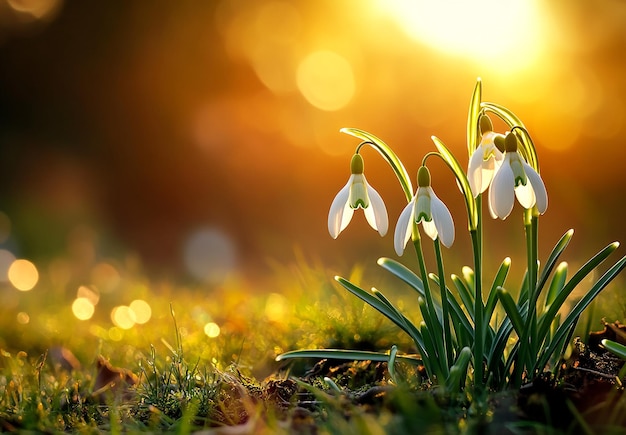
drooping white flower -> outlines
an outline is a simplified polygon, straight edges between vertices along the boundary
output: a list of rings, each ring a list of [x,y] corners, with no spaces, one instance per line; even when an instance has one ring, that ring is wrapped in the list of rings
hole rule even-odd
[[[547,193],[544,183],[540,176],[524,159],[517,150],[518,142],[514,134],[508,133],[505,139],[505,150],[503,163],[494,177],[490,188],[488,201],[490,214],[494,218],[505,219],[512,211],[515,197],[524,208],[529,209],[536,205],[538,211],[541,215],[546,211],[548,203]]]
[[[351,163],[351,175],[346,185],[338,192],[331,205],[328,218],[328,229],[331,237],[336,238],[347,226],[351,220],[355,209],[359,208],[363,209],[367,221],[372,228],[378,231],[382,237],[388,232],[388,217],[386,208],[381,196],[376,190],[369,185],[363,173],[363,169],[364,165],[362,157],[358,154],[354,154]]]
[[[394,237],[394,247],[397,254],[401,256],[408,241],[412,234],[413,222],[417,224],[421,222],[424,230],[429,237],[434,240],[438,237],[444,246],[450,247],[454,241],[455,235],[454,225],[452,217],[448,209],[445,205],[436,195],[430,185],[430,174],[426,166],[421,166],[418,172],[418,190],[413,198],[400,214],[396,227]]]
[[[480,126],[482,134],[481,142],[471,156],[469,161],[467,174],[469,183],[474,197],[486,191],[497,171],[500,167],[503,161],[504,156],[501,150],[495,145],[495,140],[500,134],[494,132],[490,119],[484,114],[480,119]]]

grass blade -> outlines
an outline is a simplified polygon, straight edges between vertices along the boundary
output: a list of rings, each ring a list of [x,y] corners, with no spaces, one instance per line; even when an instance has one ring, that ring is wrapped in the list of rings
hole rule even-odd
[[[362,361],[366,360],[380,362],[388,362],[390,358],[389,353],[366,351],[331,349],[304,349],[286,352],[277,356],[275,361],[283,361],[288,359],[303,358],[336,359],[356,361],[357,360]],[[395,354],[395,360],[417,365],[423,364],[421,358],[411,356]]]

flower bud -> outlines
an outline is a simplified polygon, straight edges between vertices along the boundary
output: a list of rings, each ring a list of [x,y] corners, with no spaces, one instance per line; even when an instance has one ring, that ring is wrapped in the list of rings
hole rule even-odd
[[[430,174],[428,168],[425,166],[421,166],[418,171],[417,177],[417,181],[418,187],[426,187],[430,186]]]
[[[480,118],[479,122],[480,130],[481,134],[484,134],[490,131],[493,131],[493,127],[492,123],[490,119],[487,115],[482,115]]]

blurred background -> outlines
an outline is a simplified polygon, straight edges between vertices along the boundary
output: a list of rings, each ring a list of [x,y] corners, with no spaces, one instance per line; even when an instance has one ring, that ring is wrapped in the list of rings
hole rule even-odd
[[[234,275],[252,278],[271,275],[274,264],[289,264],[301,255],[343,274],[356,262],[371,266],[379,256],[394,256],[392,233],[405,200],[395,177],[374,150],[364,150],[367,180],[384,196],[390,215],[390,233],[382,239],[368,227],[360,211],[336,242],[328,236],[326,220],[331,200],[349,178],[349,162],[358,140],[338,132],[341,127],[361,127],[388,142],[414,175],[424,153],[434,149],[429,136],[436,135],[454,151],[462,165],[467,163],[465,133],[468,104],[477,77],[483,78],[483,99],[507,106],[523,119],[535,142],[550,200],[547,214],[539,220],[543,256],[569,227],[577,230],[568,259],[589,256],[612,240],[626,241],[624,186],[626,91],[626,3],[618,0],[551,2],[524,0],[490,1],[292,0],[134,1],[0,0],[0,260],[3,277],[16,258],[53,274],[68,274],[68,267],[90,267],[109,257],[161,279],[190,279],[215,285]],[[437,160],[430,160],[434,188],[452,210],[457,226],[457,243],[444,254],[454,266],[471,262],[464,205],[450,173]],[[521,211],[519,204],[505,222],[487,222],[486,256],[496,267],[505,255],[523,258],[524,252],[511,252],[512,243],[523,243]],[[104,269],[97,272],[109,278],[116,270]]]

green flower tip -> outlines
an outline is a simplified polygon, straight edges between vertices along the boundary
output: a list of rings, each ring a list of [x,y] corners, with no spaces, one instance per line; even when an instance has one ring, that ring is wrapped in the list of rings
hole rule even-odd
[[[493,131],[493,125],[490,119],[487,115],[482,115],[480,118],[479,123],[480,127],[480,131],[483,135],[488,132]]]
[[[361,155],[357,153],[355,153],[352,158],[350,168],[351,166],[351,173],[354,174],[362,174],[364,171],[364,163],[363,159]]]
[[[518,147],[518,141],[516,135],[512,133],[508,133],[505,137],[504,139],[504,143],[505,151],[508,152],[516,152]]]
[[[417,178],[417,183],[419,187],[426,187],[430,186],[430,174],[428,168],[425,166],[421,166],[418,171]]]

